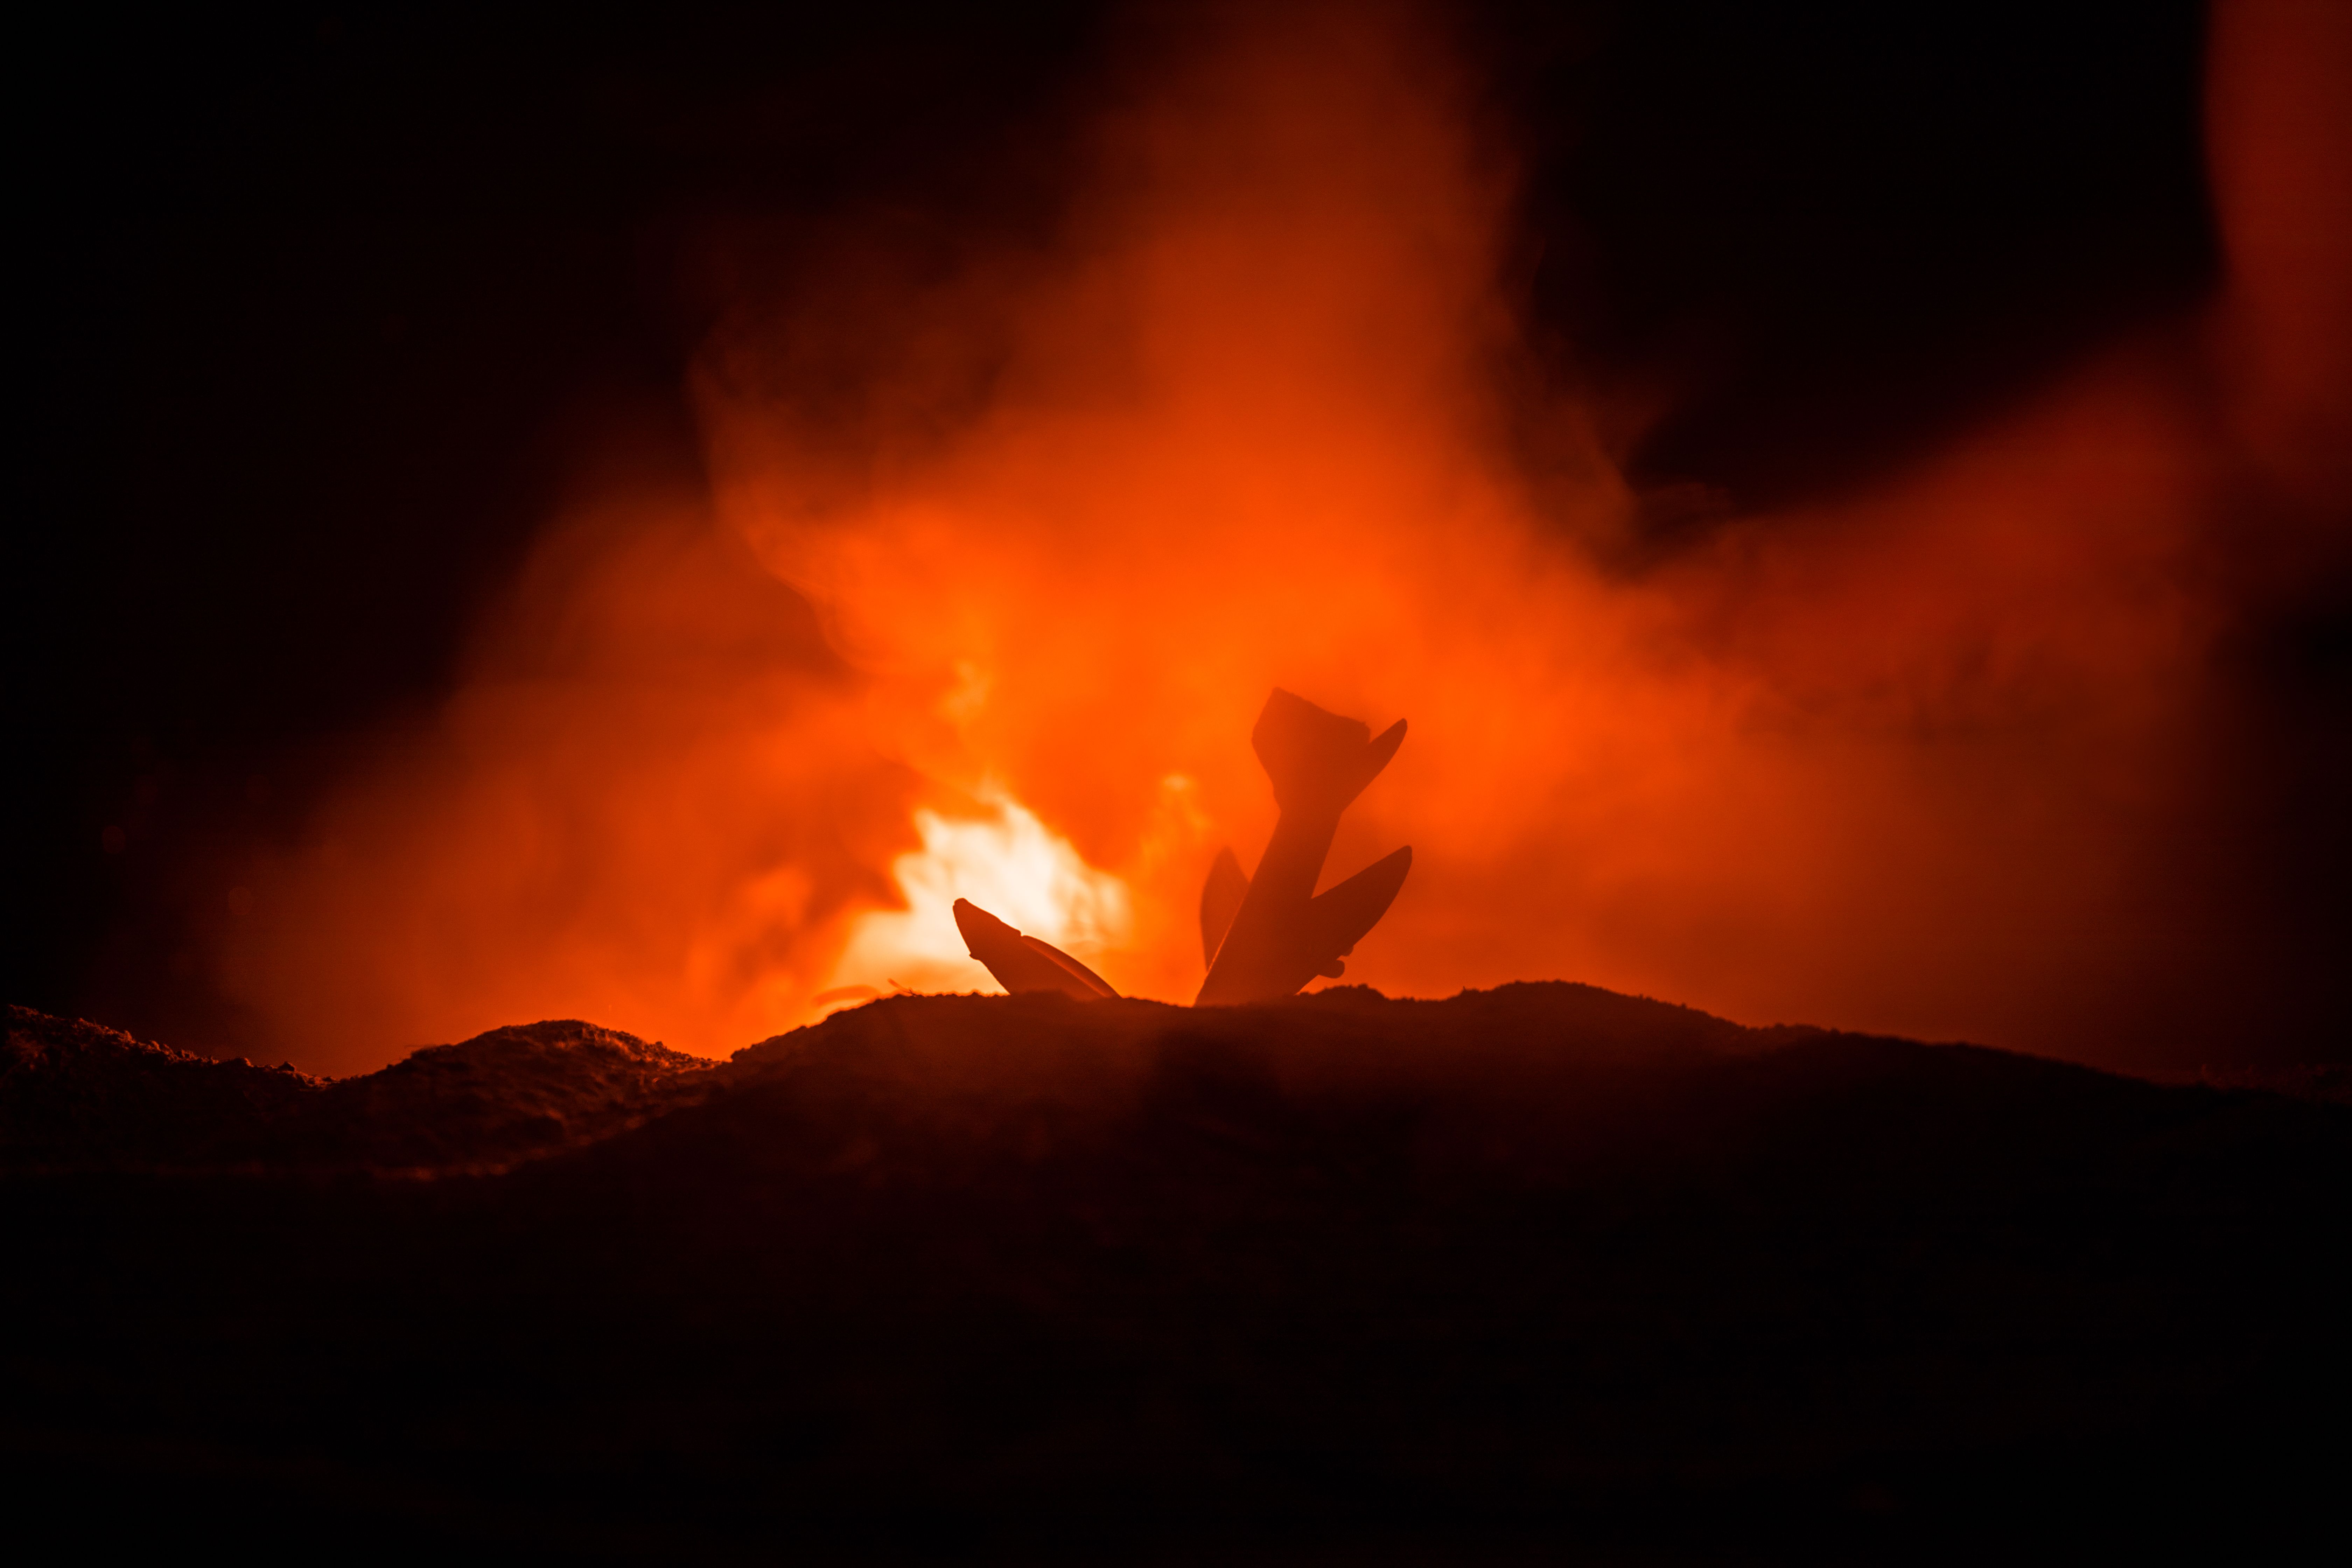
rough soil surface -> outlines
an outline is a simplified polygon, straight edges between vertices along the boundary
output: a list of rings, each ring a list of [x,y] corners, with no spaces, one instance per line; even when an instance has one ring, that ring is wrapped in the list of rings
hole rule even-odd
[[[0,1162],[16,1170],[260,1169],[430,1174],[495,1171],[618,1132],[691,1096],[715,1063],[574,1019],[498,1028],[460,1044],[427,1047],[381,1071],[336,1081],[239,1061],[218,1062],[90,1024],[10,1005],[0,1069]]]
[[[197,1058],[85,1026],[12,1012],[0,1101],[0,1463],[46,1509],[75,1509],[88,1538],[362,1540],[402,1551],[493,1546],[578,1556],[1251,1562],[1919,1560],[2164,1548],[2249,1557],[2326,1524],[2352,1370],[2340,1233],[2352,1184],[2352,1108],[2254,1089],[2154,1084],[1993,1051],[1797,1029],[1760,1030],[1581,986],[1528,985],[1421,1003],[1344,989],[1266,1007],[1201,1010],[1050,997],[903,997],[875,1003],[710,1065],[577,1022],[502,1030],[341,1083]]]
[[[258,1068],[246,1060],[217,1061],[84,1021],[62,1019],[10,1005],[0,1058],[0,1158],[9,1169],[168,1163],[208,1160],[271,1122],[294,1113],[321,1087],[321,1081],[287,1068]]]

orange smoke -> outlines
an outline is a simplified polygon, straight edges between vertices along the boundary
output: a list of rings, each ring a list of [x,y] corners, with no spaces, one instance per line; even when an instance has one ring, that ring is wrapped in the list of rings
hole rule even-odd
[[[607,495],[557,521],[516,593],[488,620],[463,689],[423,732],[390,738],[315,823],[309,847],[251,873],[257,910],[222,954],[226,979],[310,1065],[342,1071],[515,1019],[573,1014],[714,1054],[810,1020],[857,987],[994,989],[958,948],[944,906],[961,893],[1077,952],[1124,993],[1189,1001],[1202,976],[1194,901],[1221,844],[1253,861],[1274,815],[1246,734],[1274,684],[1412,738],[1343,826],[1330,879],[1409,841],[1413,878],[1347,977],[1406,994],[1557,976],[1673,998],[1747,1021],[1808,1020],[2108,1058],[2128,1051],[2156,977],[2197,962],[2212,923],[2180,889],[2180,835],[2194,830],[2208,651],[2221,615],[2209,588],[2210,522],[2243,442],[2200,400],[2201,349],[2185,333],[2121,349],[1873,496],[1805,516],[1743,520],[1702,552],[1633,582],[1602,574],[1578,542],[1621,530],[1633,498],[1590,439],[1580,489],[1547,480],[1540,505],[1507,455],[1492,372],[1516,329],[1496,279],[1513,196],[1507,151],[1483,142],[1440,42],[1408,18],[1346,7],[1234,26],[1108,117],[1055,247],[914,266],[881,221],[814,247],[795,286],[746,284],[696,372],[710,495]],[[2248,349],[2246,375],[2304,412],[2343,408]],[[2275,285],[2232,342],[2270,342],[2284,289]]]

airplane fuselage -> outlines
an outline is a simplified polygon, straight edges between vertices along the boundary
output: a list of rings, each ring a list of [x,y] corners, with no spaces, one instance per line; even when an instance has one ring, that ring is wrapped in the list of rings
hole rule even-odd
[[[1344,810],[1385,767],[1405,737],[1403,721],[1374,738],[1365,723],[1339,717],[1277,688],[1253,731],[1252,742],[1273,783],[1281,813],[1258,868],[1213,954],[1197,1004],[1234,1005],[1292,995],[1317,975],[1336,977],[1345,970],[1342,959],[1388,909],[1411,866],[1409,846],[1317,897],[1314,892]]]

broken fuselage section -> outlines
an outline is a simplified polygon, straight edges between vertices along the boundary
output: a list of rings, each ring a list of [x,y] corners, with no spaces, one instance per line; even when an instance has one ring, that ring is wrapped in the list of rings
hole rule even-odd
[[[1086,964],[1053,945],[1022,932],[961,897],[953,902],[952,913],[971,957],[982,963],[1007,991],[1015,994],[1044,992],[1060,992],[1083,1000],[1114,997],[1118,994]]]
[[[1229,848],[1220,854],[1202,893],[1200,921],[1209,971],[1195,1005],[1235,1005],[1293,995],[1316,976],[1338,977],[1355,945],[1386,912],[1411,869],[1411,847],[1401,848],[1318,896],[1313,891],[1330,849],[1341,814],[1387,765],[1405,738],[1403,720],[1374,738],[1365,722],[1337,716],[1286,690],[1275,689],[1254,729],[1251,741],[1274,785],[1280,816],[1255,877],[1244,879]]]
[[[1237,1005],[1293,995],[1316,976],[1340,976],[1346,957],[1391,906],[1411,868],[1411,847],[1401,848],[1317,897],[1314,892],[1342,813],[1386,766],[1405,737],[1404,721],[1374,737],[1366,723],[1335,715],[1286,690],[1276,689],[1253,729],[1252,744],[1274,785],[1280,816],[1255,879],[1244,875],[1229,847],[1220,851],[1202,892],[1200,912],[1204,960],[1210,969],[1195,1005]],[[1059,992],[1083,1000],[1117,995],[1087,965],[959,898],[952,912],[969,951],[1012,994]]]

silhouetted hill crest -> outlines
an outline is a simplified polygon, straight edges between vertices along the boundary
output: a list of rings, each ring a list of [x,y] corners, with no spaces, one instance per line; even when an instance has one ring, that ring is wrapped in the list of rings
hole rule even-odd
[[[624,1163],[686,1137],[774,1148],[747,1159],[840,1164],[882,1180],[893,1148],[924,1169],[1009,1157],[1008,1148],[1110,1146],[1182,1124],[1237,1147],[1402,1137],[1420,1168],[1467,1179],[1565,1180],[1572,1171],[1708,1171],[1757,1161],[1779,1180],[1824,1163],[1904,1170],[1930,1184],[2003,1183],[2102,1143],[2101,1124],[2151,1130],[2252,1090],[2159,1087],[2047,1058],[1794,1026],[1745,1027],[1685,1006],[1548,981],[1413,1001],[1348,985],[1261,1006],[1188,1008],[1134,999],[1084,1003],[1059,996],[906,995],[874,1001],[711,1062],[578,1019],[506,1026],[339,1081],[196,1056],[89,1024],[11,1007],[0,1089],[0,1163],[12,1169],[181,1169],[478,1175],[609,1144]],[[677,1122],[641,1151],[625,1135],[666,1121]],[[807,1147],[774,1153],[814,1117]]]
[[[426,1047],[377,1072],[335,1080],[238,1061],[216,1061],[98,1026],[10,1006],[0,1074],[0,1161],[18,1169],[229,1167],[427,1173],[501,1170],[523,1160],[606,1136],[650,1115],[680,1085],[715,1065],[625,1033],[571,1019],[501,1027],[457,1044]]]
[[[1572,985],[1517,985],[1422,1003],[1348,988],[1264,1006],[1203,1009],[1045,996],[894,996],[709,1063],[573,1020],[497,1031],[337,1084],[190,1057],[68,1021],[14,1011],[0,1093],[0,1215],[12,1247],[1,1290],[0,1443],[49,1485],[168,1499],[158,1519],[259,1519],[293,1495],[342,1539],[487,1540],[686,1557],[771,1553],[779,1541],[859,1559],[1120,1560],[1164,1544],[1169,1561],[1286,1560],[1237,1550],[1278,1527],[1318,1561],[1535,1561],[1591,1553],[1654,1560],[1923,1561],[1922,1540],[1998,1555],[2057,1513],[2107,1547],[2120,1518],[2173,1536],[2168,1508],[2206,1498],[2235,1546],[2249,1518],[2327,1496],[2321,1431],[2352,1387],[2334,1234],[2352,1183],[2352,1110],[2250,1090],[2156,1084],[2006,1052],[1794,1028],[1749,1030],[1686,1009]],[[322,1461],[369,1481],[347,1498],[319,1479]],[[1881,1498],[1856,1538],[1848,1497]]]

